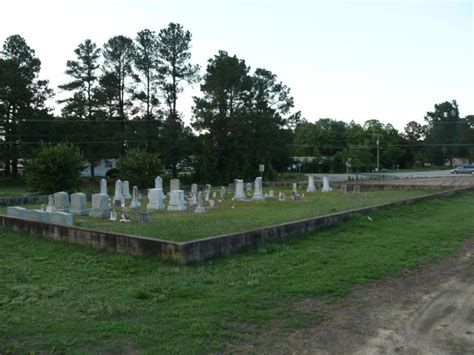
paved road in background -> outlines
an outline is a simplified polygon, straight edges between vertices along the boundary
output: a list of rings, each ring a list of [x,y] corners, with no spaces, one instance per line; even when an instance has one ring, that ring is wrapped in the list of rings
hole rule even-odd
[[[328,176],[331,181],[345,181],[349,180],[349,175],[353,179],[368,179],[372,178],[379,179],[387,179],[398,178],[402,179],[411,178],[431,178],[438,177],[457,176],[450,173],[450,170],[440,170],[438,171],[429,171],[411,172],[389,173],[373,173],[347,174],[314,174],[317,178],[321,178],[321,180],[323,176]],[[458,176],[470,176],[462,174]]]

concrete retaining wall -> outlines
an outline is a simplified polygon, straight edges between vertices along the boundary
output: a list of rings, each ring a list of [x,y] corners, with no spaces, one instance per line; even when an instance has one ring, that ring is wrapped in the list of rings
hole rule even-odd
[[[40,204],[47,203],[48,201],[48,195],[38,195],[36,196],[28,196],[6,197],[0,197],[0,206],[20,206],[30,204]]]
[[[325,227],[336,225],[358,215],[384,208],[416,203],[435,198],[449,196],[474,189],[473,187],[452,189],[403,200],[317,217],[291,222],[248,231],[212,237],[181,243],[150,238],[75,227],[57,225],[4,216],[0,216],[0,226],[17,231],[25,232],[30,234],[89,246],[110,251],[135,255],[143,255],[158,256],[184,264],[199,262],[220,255],[228,255],[240,251],[252,249],[271,241],[281,241],[297,236],[313,233]]]

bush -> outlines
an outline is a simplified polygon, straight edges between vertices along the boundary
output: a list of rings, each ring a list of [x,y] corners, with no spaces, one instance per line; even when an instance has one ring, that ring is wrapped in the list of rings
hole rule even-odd
[[[25,175],[27,186],[33,191],[49,194],[59,191],[71,191],[79,186],[79,180],[80,174],[86,167],[86,163],[83,155],[80,150],[76,146],[64,143],[53,146],[42,146],[33,152],[32,157],[25,162]]]
[[[136,185],[142,188],[154,187],[154,180],[163,170],[160,158],[158,154],[151,154],[139,149],[130,149],[124,156],[120,158],[117,164],[117,167],[120,172],[120,176],[122,180],[128,180],[132,186]]]
[[[110,179],[114,179],[114,180],[118,179],[118,178],[120,174],[119,170],[116,168],[110,168],[106,173],[106,178]]]

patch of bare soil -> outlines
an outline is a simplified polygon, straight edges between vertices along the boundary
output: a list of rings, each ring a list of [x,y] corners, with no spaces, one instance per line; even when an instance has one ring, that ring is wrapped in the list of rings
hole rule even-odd
[[[284,333],[273,330],[257,337],[253,343],[243,345],[237,352],[301,354],[474,354],[474,238],[465,242],[458,254],[444,258],[441,262],[424,266],[406,273],[398,278],[383,280],[369,286],[360,286],[355,288],[350,296],[335,304],[326,304],[319,300],[306,300],[295,305],[295,312],[309,312],[321,320],[311,328]]]

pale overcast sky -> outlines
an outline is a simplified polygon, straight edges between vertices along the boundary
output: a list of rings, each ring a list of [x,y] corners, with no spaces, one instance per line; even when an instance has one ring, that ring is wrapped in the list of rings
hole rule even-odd
[[[251,68],[263,67],[272,71],[291,89],[297,107],[310,122],[325,117],[362,123],[368,119],[377,119],[401,129],[410,120],[422,122],[424,115],[435,103],[457,99],[462,116],[474,113],[474,21],[472,0],[320,0],[236,0],[232,1],[204,0],[23,0],[7,1],[1,2],[0,41],[13,34],[21,34],[35,51],[42,62],[42,77],[49,79],[53,88],[68,80],[64,74],[66,61],[74,58],[74,48],[87,37],[101,46],[110,37],[120,34],[134,37],[137,32],[145,28],[158,31],[170,22],[178,22],[193,33],[193,62],[201,65],[204,73],[207,60],[222,49],[245,60]],[[192,95],[198,94],[197,88],[185,90],[179,105],[187,123],[191,118]]]

